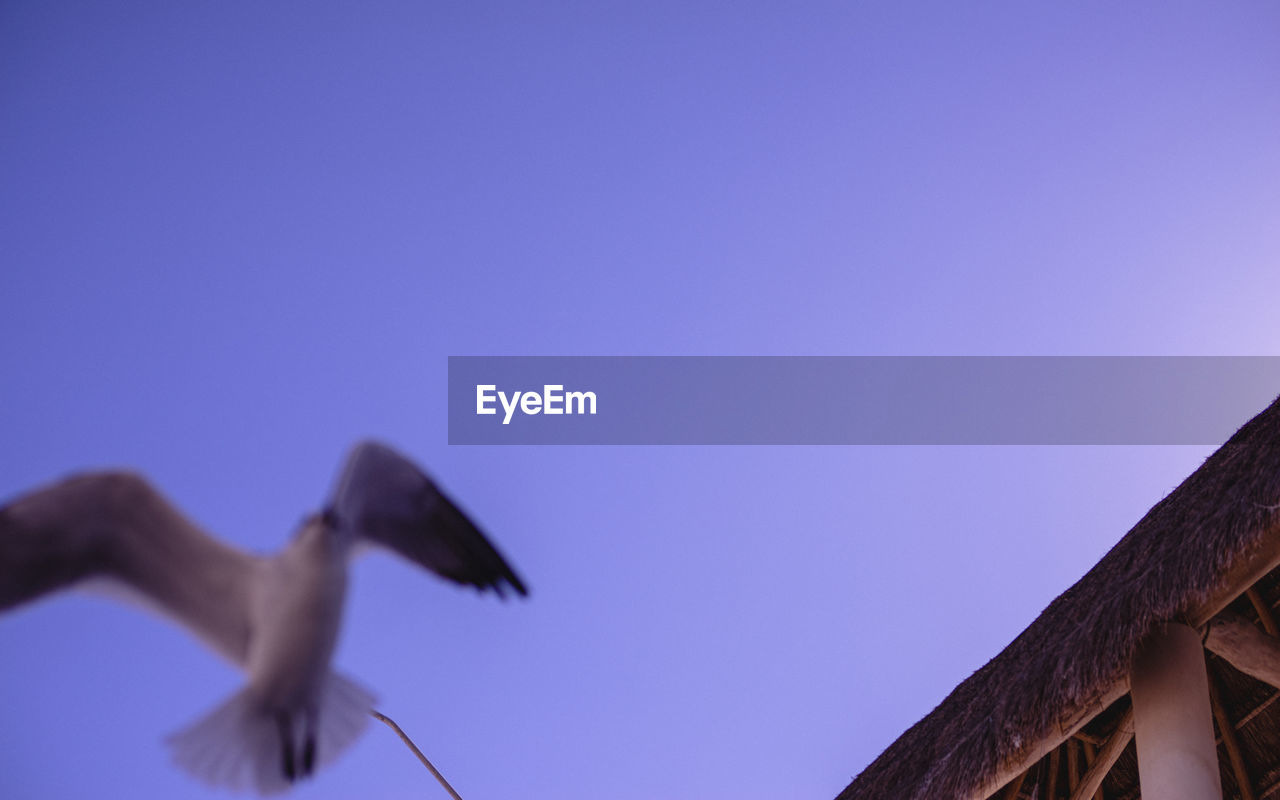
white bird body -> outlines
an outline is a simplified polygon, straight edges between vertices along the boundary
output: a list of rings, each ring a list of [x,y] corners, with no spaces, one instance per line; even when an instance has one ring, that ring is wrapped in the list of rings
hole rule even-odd
[[[61,589],[101,581],[141,596],[148,604],[182,624],[247,673],[246,687],[169,740],[177,763],[207,783],[269,794],[279,792],[336,758],[366,727],[374,695],[329,668],[342,624],[350,553],[360,540],[383,545],[448,579],[500,593],[503,581],[523,595],[525,586],[489,542],[416,466],[386,446],[366,441],[352,450],[326,510],[307,519],[289,544],[273,557],[252,556],[213,539],[173,507],[140,476],[118,471],[79,475],[27,494],[0,509],[0,612]]]
[[[338,639],[347,587],[347,548],[320,518],[311,518],[284,550],[261,565],[250,608],[252,630],[247,665],[249,686],[267,708],[301,712],[314,703]]]

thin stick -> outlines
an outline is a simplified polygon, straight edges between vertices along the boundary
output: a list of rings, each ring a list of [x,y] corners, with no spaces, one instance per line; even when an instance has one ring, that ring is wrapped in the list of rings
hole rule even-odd
[[[460,796],[428,759],[404,732],[397,723],[390,718],[375,710],[370,710],[370,715],[389,726],[435,777],[454,800],[463,800]]]

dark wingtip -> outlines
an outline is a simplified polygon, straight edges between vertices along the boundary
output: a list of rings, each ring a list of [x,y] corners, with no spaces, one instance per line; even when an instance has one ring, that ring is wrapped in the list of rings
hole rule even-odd
[[[520,597],[528,597],[529,592],[522,580],[513,572],[509,572],[506,576],[507,581]]]
[[[522,598],[526,597],[530,594],[524,583],[514,574],[504,574],[495,576],[479,577],[474,577],[469,580],[459,581],[470,585],[479,595],[490,591],[494,592],[500,600],[505,602],[508,598],[508,591],[513,589],[515,594]]]
[[[504,569],[503,573],[492,578],[490,582],[485,585],[477,587],[482,590],[491,588],[503,602],[508,598],[504,588],[508,587],[521,597],[527,597],[529,593],[527,588],[521,579],[508,567]]]

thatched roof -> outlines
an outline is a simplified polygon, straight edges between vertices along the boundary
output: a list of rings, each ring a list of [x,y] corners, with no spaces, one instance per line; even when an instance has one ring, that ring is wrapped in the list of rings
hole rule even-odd
[[[1130,662],[1140,642],[1161,624],[1172,620],[1200,626],[1275,567],[1280,554],[1280,406],[1279,399],[1245,425],[1166,498],[1154,506],[1092,570],[1049,605],[1039,617],[1002,652],[957,687],[935,710],[907,731],[842,791],[837,800],[987,798],[1078,731],[1079,741],[1101,742],[1125,705]],[[1226,687],[1235,698],[1251,692],[1232,672]],[[1036,768],[1036,774],[1059,773],[1055,753]],[[1030,783],[1025,791],[1009,790],[1009,797],[1031,797]],[[1273,576],[1267,592],[1280,594]]]

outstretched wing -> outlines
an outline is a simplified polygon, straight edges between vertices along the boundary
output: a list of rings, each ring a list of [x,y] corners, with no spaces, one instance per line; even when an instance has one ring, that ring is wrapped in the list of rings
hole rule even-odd
[[[114,471],[78,475],[24,495],[0,509],[0,612],[91,578],[103,578],[133,590],[164,613],[174,617],[234,663],[244,664],[248,656],[250,588],[260,560],[212,539],[177,510],[144,479],[131,473]]]
[[[331,499],[330,511],[336,515],[339,524],[348,527],[356,535],[389,548],[445,578],[481,589],[492,588],[502,596],[504,581],[522,596],[528,594],[525,585],[490,542],[450,499],[412,462],[385,445],[366,441],[357,445],[349,455]]]

